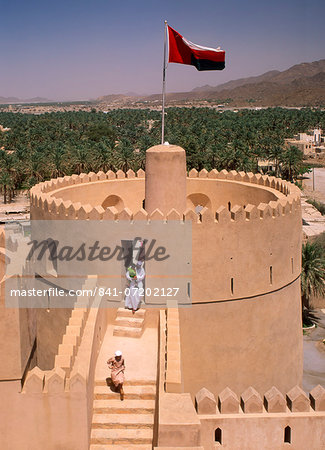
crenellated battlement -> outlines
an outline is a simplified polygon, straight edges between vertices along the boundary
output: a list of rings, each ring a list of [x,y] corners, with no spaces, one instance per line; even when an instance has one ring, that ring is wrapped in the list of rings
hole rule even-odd
[[[140,222],[149,226],[159,221],[165,224],[178,223],[181,227],[186,222],[191,222],[192,242],[193,251],[196,256],[193,262],[193,278],[192,293],[194,301],[216,301],[231,298],[247,297],[275,291],[293,282],[299,277],[301,267],[300,260],[300,238],[301,220],[300,191],[298,187],[283,180],[258,174],[223,170],[219,172],[214,169],[210,171],[191,169],[186,180],[186,204],[183,210],[158,208],[145,210],[145,172],[141,170],[134,172],[111,171],[68,176],[38,184],[31,189],[31,220],[86,220],[109,221],[117,226],[123,221],[129,223],[131,227]],[[250,269],[249,275],[242,270],[244,266]],[[205,272],[205,278],[198,274]],[[260,273],[258,277],[251,275]],[[156,203],[152,200],[151,207]]]
[[[272,176],[242,172],[238,172],[234,170],[228,171],[224,169],[220,172],[215,169],[208,171],[205,169],[198,171],[192,168],[188,173],[188,178],[213,179],[238,181],[239,182],[250,183],[272,188],[286,195],[299,192],[299,188],[283,179]],[[39,191],[46,193],[69,186],[84,183],[90,183],[100,181],[123,179],[145,178],[145,173],[141,168],[136,172],[130,169],[126,173],[119,169],[116,173],[111,170],[105,173],[102,170],[97,173],[91,172],[87,174],[83,172],[79,175],[74,174],[70,176],[55,178],[48,181],[42,182],[34,186],[31,190],[31,194],[35,193]]]
[[[136,172],[130,169],[126,173],[121,170],[114,172],[111,169],[107,172],[100,171],[97,173],[91,172],[87,174],[86,173],[82,173],[79,175],[74,174],[70,176],[61,177],[52,179],[48,181],[42,182],[34,186],[31,190],[31,194],[35,191],[40,191],[46,193],[69,186],[78,184],[109,180],[120,179],[144,178],[145,173],[141,168]]]
[[[325,389],[319,385],[310,391],[309,396],[298,386],[294,387],[284,395],[274,386],[262,396],[250,385],[239,397],[227,386],[216,398],[213,393],[203,387],[195,396],[195,409],[191,399],[184,394],[165,394],[160,397],[160,414],[167,419],[159,426],[159,441],[162,448],[181,448],[185,441],[188,448],[201,448],[207,450],[212,450],[222,446],[233,449],[243,449],[258,450],[262,448],[275,449],[283,449],[290,445],[296,449],[302,450],[306,448],[315,449],[322,448],[324,440],[323,432],[325,420]],[[170,437],[170,430],[173,425],[177,431],[176,436]],[[171,409],[173,413],[172,420],[168,420],[168,414]],[[187,421],[183,421],[185,409]]]
[[[299,386],[295,386],[284,395],[274,386],[270,389],[262,397],[251,385],[238,397],[228,386],[219,394],[217,399],[208,389],[203,388],[196,394],[195,403],[197,413],[201,415],[220,414],[244,414],[275,413],[302,413],[325,412],[325,390],[320,384],[311,390],[308,396]]]
[[[55,199],[47,198],[43,193],[38,196],[34,194],[32,201],[32,205],[43,210],[43,219],[58,219],[63,220],[68,219],[91,220],[111,220],[115,221],[126,220],[132,221],[144,220],[148,222],[155,220],[160,220],[166,223],[177,220],[181,223],[185,221],[191,221],[195,224],[203,224],[207,222],[216,224],[221,223],[238,221],[239,222],[249,221],[257,219],[260,220],[278,217],[298,211],[300,203],[298,199],[294,198],[290,198],[282,199],[276,202],[272,201],[267,204],[261,203],[257,206],[249,204],[244,207],[235,204],[230,211],[225,206],[220,206],[214,213],[205,207],[199,214],[188,208],[184,213],[179,212],[174,209],[170,210],[165,216],[158,208],[149,214],[142,208],[133,213],[129,208],[124,208],[120,212],[114,207],[109,207],[105,209],[100,205],[93,207],[89,204],[84,205],[79,202],[64,201],[60,199]]]
[[[74,392],[78,393],[86,390],[86,379],[84,375],[77,370],[72,372],[70,377],[68,378],[65,370],[59,367],[55,367],[54,369],[45,371],[36,366],[28,374],[22,390],[22,394],[29,395],[37,395],[43,394],[54,395],[63,394],[69,392]]]
[[[75,175],[54,179],[38,184],[31,189],[31,207],[40,210],[43,219],[111,220],[115,221],[126,220],[132,221],[143,220],[149,222],[153,220],[161,220],[167,223],[172,220],[182,222],[190,220],[195,224],[237,222],[268,219],[290,214],[300,210],[300,193],[299,188],[283,180],[258,174],[223,170],[219,172],[214,169],[209,172],[203,168],[199,173],[195,168],[188,173],[188,179],[207,180],[219,180],[223,182],[237,182],[256,185],[260,187],[275,190],[283,195],[266,203],[262,202],[256,205],[248,204],[243,206],[236,204],[227,209],[224,205],[214,211],[207,207],[203,208],[199,215],[189,208],[185,211],[171,210],[165,215],[158,208],[150,214],[142,208],[132,211],[127,206],[119,211],[113,206],[105,208],[101,205],[92,205],[88,203],[74,202],[60,198],[57,191],[63,188],[88,183],[119,181],[141,179],[145,177],[144,171],[140,169],[136,173],[131,170],[125,173],[120,170],[115,173],[111,171],[85,174]],[[51,196],[55,191],[57,196]]]
[[[188,178],[198,178],[203,179],[205,178],[223,180],[228,180],[256,184],[262,186],[269,187],[278,191],[286,195],[291,194],[297,194],[299,192],[299,188],[291,183],[276,177],[258,174],[254,174],[250,172],[238,172],[234,170],[228,172],[228,171],[224,169],[219,172],[215,169],[212,169],[209,173],[206,169],[202,169],[199,173],[196,169],[191,169],[188,174]]]

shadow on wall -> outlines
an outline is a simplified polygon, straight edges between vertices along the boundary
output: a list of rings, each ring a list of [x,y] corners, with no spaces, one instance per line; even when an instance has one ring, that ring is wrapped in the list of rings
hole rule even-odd
[[[115,195],[109,195],[104,201],[101,206],[105,209],[109,207],[115,207],[120,213],[124,208],[124,203],[122,199],[119,196]]]
[[[210,208],[210,210],[212,206],[211,201],[207,195],[200,193],[193,193],[195,194],[190,194],[187,198],[187,208],[189,208],[195,211],[196,212],[200,212],[196,210],[199,206],[201,210],[204,207]]]

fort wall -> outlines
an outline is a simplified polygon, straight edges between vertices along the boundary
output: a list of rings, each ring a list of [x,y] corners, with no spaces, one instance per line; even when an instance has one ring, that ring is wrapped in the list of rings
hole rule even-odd
[[[236,205],[244,207],[249,204],[258,206],[261,203],[268,203],[285,197],[285,195],[278,191],[265,185],[251,184],[247,182],[243,182],[235,179],[232,183],[225,179],[217,179],[200,177],[194,178],[192,171],[192,177],[187,177],[187,207],[192,208],[198,205],[206,206],[210,209],[216,211],[220,206],[224,206],[229,210]],[[208,199],[208,205],[204,204]],[[202,197],[202,194],[208,198]]]
[[[0,383],[0,394],[2,401],[0,411],[0,419],[1,449],[8,450],[15,448],[26,448],[26,441],[29,447],[36,450],[66,448],[73,450],[87,450],[89,446],[89,440],[93,403],[94,381],[94,374],[97,357],[107,326],[107,316],[106,309],[99,307],[101,298],[92,299],[92,307],[87,309],[79,307],[78,302],[72,311],[70,319],[55,359],[55,367],[51,370],[41,370],[38,366],[29,371],[23,385],[20,380]]]
[[[319,385],[310,392],[309,396],[296,385],[283,395],[274,386],[261,395],[251,386],[247,387],[238,397],[228,386],[215,397],[208,389],[203,388],[196,394],[195,405],[185,400],[184,394],[162,394],[160,399],[161,407],[161,417],[159,429],[157,449],[161,448],[178,449],[185,443],[188,447],[209,450],[214,450],[220,447],[230,448],[234,450],[258,450],[262,448],[268,450],[293,448],[297,450],[311,449],[316,450],[323,448],[325,436],[325,389]],[[168,420],[167,409],[175,411],[172,420]]]
[[[70,183],[72,177],[39,184],[31,189],[31,207],[33,219],[61,219],[110,220],[118,224],[118,220],[128,220],[132,222],[139,220],[188,221],[192,221],[193,273],[192,300],[202,302],[237,298],[271,292],[290,283],[300,275],[301,221],[300,193],[298,188],[282,180],[271,177],[264,177],[257,175],[223,171],[219,173],[215,171],[201,173],[191,170],[188,185],[195,184],[193,191],[210,194],[211,200],[211,208],[204,208],[199,215],[191,209],[164,214],[156,211],[149,214],[141,207],[137,209],[126,207],[119,212],[114,206],[105,209],[99,204],[93,206],[85,201],[74,203],[63,198],[68,197],[67,191],[82,189],[85,177],[81,175],[72,179],[77,185],[57,189],[59,183]],[[97,186],[98,191],[105,189],[105,197],[109,192],[119,195],[124,188],[123,183],[141,183],[144,178],[127,180],[120,175],[120,180],[113,179],[112,188],[108,189],[97,173],[97,181],[87,182],[86,193]],[[231,205],[230,212],[226,206],[220,206],[215,210],[212,205],[217,203],[218,193],[222,192],[224,201],[230,196],[246,190],[248,200],[253,203]],[[131,184],[127,187],[131,198],[135,190]],[[107,179],[106,184],[110,187],[112,180]],[[208,178],[213,175],[221,179]],[[142,198],[137,202],[142,204]],[[88,178],[93,179],[95,174]]]
[[[230,384],[238,395],[251,383],[261,394],[275,384],[283,394],[295,384],[301,385],[303,365],[300,290],[300,278],[295,282],[275,292],[240,300],[202,304],[198,303],[189,308],[179,308],[182,370],[184,377],[184,391],[191,393],[193,400],[196,393],[203,385],[215,394]]]
[[[225,358],[229,358],[232,374],[226,378],[225,387],[216,391],[208,389],[202,384],[193,397],[189,395],[185,386],[183,391],[176,393],[174,384],[169,384],[167,380],[182,380],[183,368],[179,369],[179,362],[187,354],[180,351],[175,338],[180,330],[178,318],[182,316],[183,308],[170,308],[160,314],[160,322],[159,393],[159,423],[156,449],[165,448],[176,450],[184,446],[205,450],[214,450],[220,447],[230,448],[235,450],[284,449],[291,445],[293,449],[303,450],[307,447],[313,450],[322,448],[325,437],[325,389],[319,385],[313,388],[308,396],[299,386],[292,385],[284,391],[272,383],[268,389],[256,389],[255,385],[246,385],[241,390],[230,388],[233,379],[236,383],[243,373],[242,363],[244,358],[235,362],[232,358],[234,351],[224,350]],[[224,345],[223,328],[220,336],[210,338],[206,345],[213,351],[211,341],[217,340]],[[207,364],[201,367],[201,373],[211,370],[207,356]],[[194,356],[199,355],[194,347],[192,370],[198,363]],[[257,364],[257,368],[262,378],[268,373]],[[212,372],[214,378],[226,375]],[[195,332],[191,332],[197,337],[202,331]],[[211,314],[211,309],[208,308],[207,315]],[[288,370],[290,362],[283,370]],[[256,335],[253,328],[252,335]],[[198,317],[198,311],[194,311]],[[256,346],[261,344],[257,341]]]
[[[225,379],[232,381],[232,386],[238,393],[249,384],[254,384],[260,393],[275,384],[283,393],[294,384],[300,385],[302,375],[302,342],[300,296],[301,248],[301,223],[300,190],[295,186],[277,178],[251,174],[213,170],[208,172],[204,169],[198,173],[194,168],[187,179],[188,193],[205,194],[210,203],[197,214],[190,208],[185,211],[172,210],[165,215],[158,209],[149,214],[145,209],[133,210],[127,207],[120,211],[113,207],[106,208],[69,202],[59,198],[58,181],[47,182],[36,186],[32,189],[31,202],[33,217],[110,220],[118,226],[120,220],[129,221],[131,225],[139,220],[147,222],[149,227],[152,221],[160,220],[167,224],[174,220],[181,226],[186,221],[192,221],[192,281],[190,285],[192,308],[180,308],[179,313],[179,322],[184,390],[194,398],[195,393],[203,384],[214,393],[224,388]],[[92,174],[87,185],[105,185],[97,173],[97,182]],[[120,183],[109,173],[106,184]],[[74,177],[74,182],[83,185],[84,176]],[[119,196],[118,184],[110,191]],[[147,265],[147,282],[150,283],[150,267]],[[119,173],[122,184],[129,181]],[[215,209],[219,202],[225,204]],[[136,183],[134,176],[129,183]],[[228,199],[236,204],[227,204]]]
[[[16,380],[22,378],[35,343],[36,339],[36,311],[24,308],[7,308],[5,305],[5,281],[3,278],[0,283],[0,340],[1,344],[0,349],[0,357],[2,362],[0,368],[0,380]]]

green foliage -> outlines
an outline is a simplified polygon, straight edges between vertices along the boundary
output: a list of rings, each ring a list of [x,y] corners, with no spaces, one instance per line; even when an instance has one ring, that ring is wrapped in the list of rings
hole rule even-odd
[[[303,152],[294,146],[290,146],[290,147],[284,150],[281,155],[279,160],[282,164],[281,175],[286,179],[293,182],[293,179],[302,174],[303,166]]]
[[[317,325],[319,321],[319,319],[316,313],[312,310],[304,307],[302,313],[302,317],[303,327],[306,328],[310,327],[313,325]]]
[[[4,176],[3,181],[10,179],[10,184],[2,182],[2,186],[10,190],[29,187],[38,182],[55,177],[90,171],[123,170],[145,168],[145,152],[147,148],[160,143],[161,123],[161,115],[160,111],[127,109],[113,110],[106,114],[93,110],[89,112],[61,112],[38,115],[0,112],[0,124],[11,129],[8,133],[0,133],[0,161],[0,176]],[[258,110],[241,110],[237,113],[209,108],[167,108],[165,137],[170,143],[182,146],[187,151],[187,168],[227,170],[239,170],[257,172],[259,158],[275,160],[275,175],[294,180],[304,169],[301,152],[294,147],[285,148],[284,139],[300,132],[304,132],[315,126],[325,128],[325,111],[309,109],[293,110],[277,108]]]
[[[303,307],[310,310],[310,299],[312,295],[321,296],[325,296],[325,258],[324,247],[318,242],[307,242],[302,246],[302,262],[301,283],[302,299]]]
[[[313,206],[323,215],[325,215],[325,204],[312,199],[307,199],[307,203],[311,204]]]

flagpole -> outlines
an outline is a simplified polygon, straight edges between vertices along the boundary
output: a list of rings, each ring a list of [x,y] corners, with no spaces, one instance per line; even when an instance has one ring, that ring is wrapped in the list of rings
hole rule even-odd
[[[164,54],[163,71],[163,75],[162,96],[162,127],[161,140],[161,144],[164,144],[164,135],[165,115],[165,97],[166,77],[166,63],[167,43],[167,20],[164,21],[165,26],[164,31]]]

